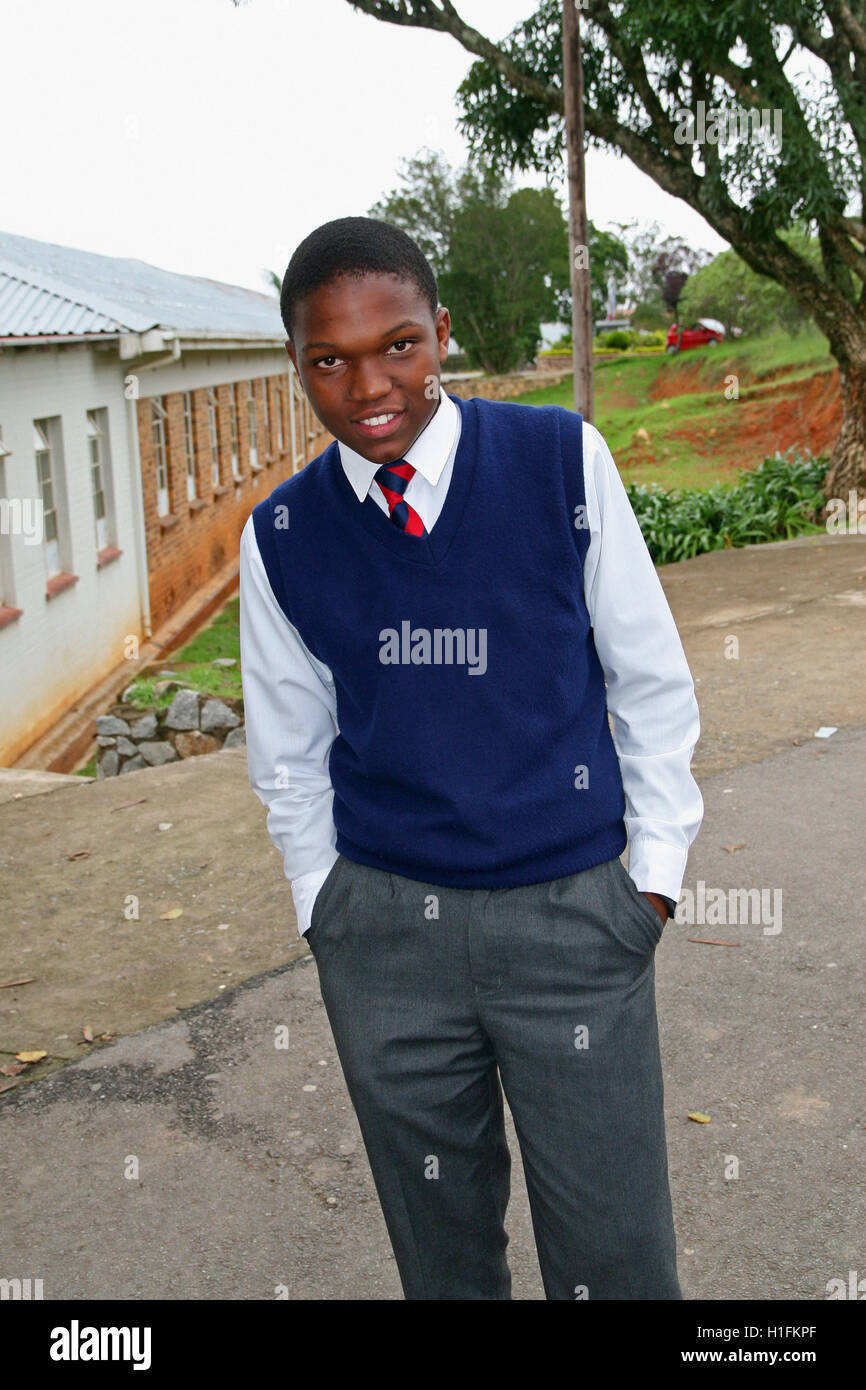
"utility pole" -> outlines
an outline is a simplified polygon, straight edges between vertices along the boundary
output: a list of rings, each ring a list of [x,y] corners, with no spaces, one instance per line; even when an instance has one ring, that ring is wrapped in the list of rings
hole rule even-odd
[[[572,299],[572,319],[574,408],[590,423],[593,419],[593,328],[585,183],[584,149],[585,141],[583,72],[580,29],[580,12],[586,0],[563,0],[563,83],[568,185],[570,272]]]

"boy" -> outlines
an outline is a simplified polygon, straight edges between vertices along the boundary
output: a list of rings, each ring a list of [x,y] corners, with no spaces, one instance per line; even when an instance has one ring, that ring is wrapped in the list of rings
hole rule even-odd
[[[567,409],[454,398],[438,387],[451,329],[431,268],[412,239],[388,223],[351,216],[321,225],[297,247],[286,272],[280,300],[289,353],[313,409],[337,441],[255,507],[241,539],[241,655],[250,779],[291,883],[300,927],[316,960],[322,994],[407,1299],[510,1299],[504,1226],[511,1164],[503,1127],[503,1086],[521,1147],[543,1284],[547,1299],[679,1299],[654,992],[654,952],[677,896],[704,807],[689,764],[700,731],[694,688],[669,608],[610,454],[598,432]],[[629,831],[629,872],[620,862]]]

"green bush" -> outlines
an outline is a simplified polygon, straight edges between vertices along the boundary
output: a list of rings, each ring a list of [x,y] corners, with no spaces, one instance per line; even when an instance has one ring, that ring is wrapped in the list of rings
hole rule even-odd
[[[597,345],[609,350],[625,350],[631,347],[637,335],[626,330],[618,329],[597,336]]]
[[[778,453],[753,470],[741,469],[738,484],[717,484],[705,490],[663,489],[656,484],[628,484],[626,491],[655,564],[664,564],[689,558],[704,552],[797,536],[814,528],[825,501],[822,484],[828,465],[826,457],[797,458],[790,449],[784,456]]]

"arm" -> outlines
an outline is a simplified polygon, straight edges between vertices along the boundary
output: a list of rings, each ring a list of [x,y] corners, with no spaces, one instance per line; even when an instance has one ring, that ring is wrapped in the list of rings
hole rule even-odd
[[[678,899],[689,850],[703,818],[703,800],[690,770],[691,757],[700,733],[699,715],[692,678],[670,609],[621,479],[605,441],[593,426],[583,423],[585,489],[590,539],[584,570],[584,590],[596,647],[607,681],[607,699],[626,800],[625,821],[629,839],[629,875],[664,918],[667,911],[663,898]]]
[[[335,693],[330,671],[308,651],[295,627],[289,622],[273,595],[257,545],[251,516],[246,523],[240,540],[240,645],[249,779],[251,787],[268,810],[267,827],[272,840],[282,855],[286,877],[290,880],[301,935],[308,929],[315,897],[337,857],[332,809],[333,795],[327,760],[337,729]]]

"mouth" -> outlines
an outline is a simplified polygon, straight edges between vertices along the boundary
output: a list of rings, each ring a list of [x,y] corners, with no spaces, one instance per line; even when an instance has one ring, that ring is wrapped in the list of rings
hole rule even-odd
[[[382,411],[378,413],[369,415],[362,419],[357,419],[352,422],[364,436],[372,438],[383,438],[391,435],[399,428],[405,414],[405,408],[398,411]]]

